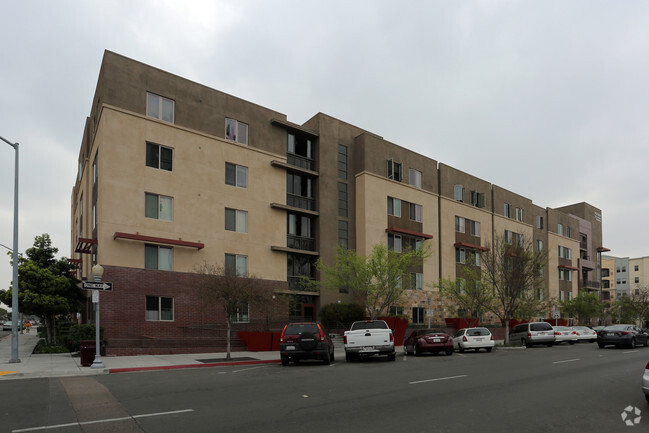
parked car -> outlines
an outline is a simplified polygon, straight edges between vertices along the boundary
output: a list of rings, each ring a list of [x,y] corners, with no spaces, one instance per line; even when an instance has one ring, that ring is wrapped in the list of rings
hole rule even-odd
[[[558,344],[566,342],[572,345],[578,342],[578,336],[577,332],[573,329],[569,327],[563,326],[554,326],[555,343]]]
[[[12,321],[7,321],[3,322],[3,331],[11,331],[12,329]]]
[[[487,328],[481,327],[476,327],[472,328],[464,328],[459,330],[453,337],[453,343],[454,349],[456,349],[462,354],[464,350],[473,349],[477,352],[483,348],[488,352],[491,352],[493,347],[495,346],[495,342],[491,333]]]
[[[510,344],[517,344],[524,345],[529,348],[537,344],[543,344],[551,347],[555,341],[554,328],[548,322],[531,322],[517,325],[509,332],[509,340]]]
[[[598,332],[597,339],[598,347],[603,348],[608,345],[614,345],[618,347],[623,346],[634,348],[638,345],[642,344],[646,347],[649,346],[649,335],[637,326],[630,324],[620,324],[608,326]]]
[[[597,333],[594,329],[584,326],[577,326],[572,328],[577,332],[578,338],[578,342],[587,342],[592,343],[597,340]]]
[[[642,379],[642,389],[645,395],[645,399],[649,402],[649,362],[645,367],[644,373]]]
[[[285,326],[280,337],[280,356],[282,365],[287,366],[291,360],[296,363],[304,359],[313,359],[322,360],[327,365],[334,361],[334,345],[330,337],[323,326],[319,323],[315,322],[308,322],[306,323],[290,323]]]
[[[366,320],[353,322],[349,330],[344,332],[343,337],[346,361],[349,362],[365,357],[385,355],[389,361],[395,361],[396,357],[394,335],[392,330],[384,320]]]
[[[414,331],[404,340],[404,352],[407,354],[413,354],[416,356],[426,353],[431,353],[436,354],[443,352],[447,355],[452,355],[454,350],[452,337],[440,329],[419,329]]]

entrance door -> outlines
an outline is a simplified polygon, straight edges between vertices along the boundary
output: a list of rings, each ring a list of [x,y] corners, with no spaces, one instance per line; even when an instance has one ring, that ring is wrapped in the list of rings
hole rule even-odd
[[[308,321],[315,321],[315,305],[311,304],[303,304],[302,307],[302,314],[303,320]]]

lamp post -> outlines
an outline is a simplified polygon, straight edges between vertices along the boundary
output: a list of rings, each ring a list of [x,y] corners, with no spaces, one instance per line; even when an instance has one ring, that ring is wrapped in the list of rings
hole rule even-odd
[[[18,284],[18,200],[19,178],[19,144],[11,142],[0,136],[0,139],[14,148],[15,152],[15,164],[14,197],[14,210],[13,233],[13,257],[12,255],[13,269],[12,298],[12,335],[11,356],[10,363],[17,363],[21,362],[18,353],[18,321],[19,317],[18,296],[19,289]]]
[[[100,350],[100,315],[99,290],[93,290],[93,301],[96,305],[95,324],[96,331],[95,332],[96,341],[95,342],[96,349],[95,358],[90,368],[105,368],[105,367],[101,359]],[[104,271],[104,269],[101,265],[97,264],[93,266],[91,271],[95,281],[97,282],[101,282]]]

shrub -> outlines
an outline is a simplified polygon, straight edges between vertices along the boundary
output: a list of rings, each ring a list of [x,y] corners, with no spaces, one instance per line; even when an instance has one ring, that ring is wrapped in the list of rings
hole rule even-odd
[[[364,308],[357,304],[351,303],[344,304],[342,303],[333,303],[323,307],[320,312],[320,318],[325,327],[329,329],[348,329],[353,321],[364,320],[366,316]]]
[[[45,339],[40,339],[33,351],[34,354],[38,354],[61,353],[66,353],[70,350],[65,346],[58,344],[48,344]]]
[[[80,350],[80,341],[85,340],[95,340],[96,336],[95,325],[93,324],[73,324],[69,329],[69,331],[65,340],[66,341],[66,345],[71,352],[75,352]],[[103,329],[100,325],[100,341],[104,342],[103,341]]]

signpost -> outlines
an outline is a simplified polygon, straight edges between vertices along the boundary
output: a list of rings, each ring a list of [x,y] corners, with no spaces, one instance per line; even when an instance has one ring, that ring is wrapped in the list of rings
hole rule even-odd
[[[82,281],[82,289],[96,290],[111,291],[112,291],[113,283],[111,282],[100,282]]]

